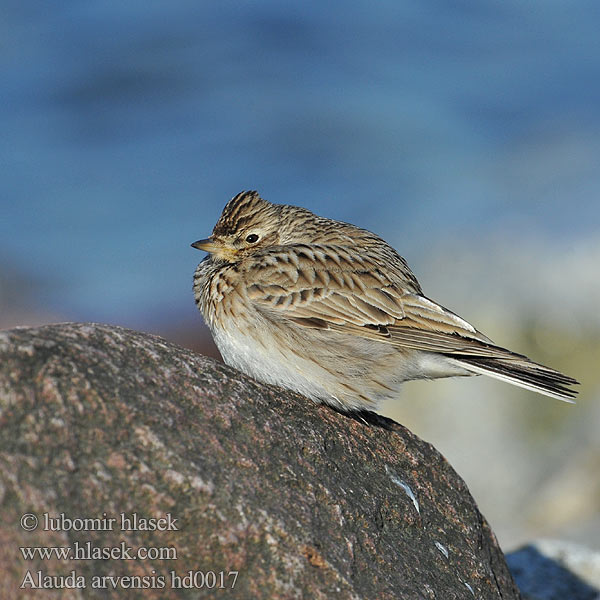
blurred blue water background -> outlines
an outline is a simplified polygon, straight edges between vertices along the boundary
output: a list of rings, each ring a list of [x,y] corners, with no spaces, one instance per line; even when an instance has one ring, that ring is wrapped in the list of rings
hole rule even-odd
[[[59,319],[108,322],[166,333],[179,327],[201,327],[191,294],[191,276],[201,255],[188,244],[209,233],[227,199],[243,189],[257,189],[270,201],[302,205],[326,216],[359,224],[384,236],[409,260],[429,295],[465,316],[504,344],[527,336],[539,360],[546,358],[559,368],[586,338],[585,356],[598,351],[600,284],[600,5],[596,2],[439,1],[366,3],[191,1],[63,1],[3,0],[0,4],[1,107],[0,327]],[[592,489],[582,530],[599,529],[600,484]],[[490,521],[510,541],[520,539],[514,521],[515,504],[502,503],[513,512]],[[535,462],[532,487],[540,488],[541,467]],[[557,531],[567,538],[575,518]],[[548,358],[543,349],[560,347],[564,351]],[[525,316],[512,327],[504,325],[517,313]],[[586,396],[598,398],[597,378]],[[505,475],[518,458],[510,456]]]
[[[323,3],[156,1],[41,2],[5,0],[1,6],[2,71],[1,104],[2,155],[0,245],[2,255],[44,283],[37,299],[45,308],[72,318],[137,324],[194,309],[189,302],[190,273],[198,257],[188,243],[208,233],[227,199],[242,189],[258,189],[271,201],[300,204],[326,215],[361,224],[386,236],[413,262],[439,236],[477,239],[502,230],[541,236],[554,245],[597,234],[600,229],[600,60],[598,3],[444,2]]]

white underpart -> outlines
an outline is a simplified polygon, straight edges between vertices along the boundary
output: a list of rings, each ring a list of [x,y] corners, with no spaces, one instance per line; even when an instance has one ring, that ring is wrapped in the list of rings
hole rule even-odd
[[[418,369],[410,379],[431,379],[448,377],[473,375],[474,373],[468,370],[466,366],[460,363],[455,360],[436,353],[428,352],[417,352],[418,359]]]
[[[225,363],[261,381],[293,390],[316,401],[324,401],[344,409],[374,408],[381,400],[397,395],[402,382],[414,379],[425,379],[473,374],[455,361],[434,353],[414,351],[401,356],[399,352],[390,345],[378,341],[350,338],[334,332],[311,330],[304,337],[302,328],[295,328],[295,336],[286,337],[286,327],[279,329],[280,338],[276,343],[272,336],[273,323],[266,321],[262,315],[255,313],[256,324],[251,334],[238,328],[234,322],[226,321],[225,327],[211,326],[213,337]],[[353,345],[357,352],[362,351],[364,360],[372,361],[359,376],[352,373],[353,365],[340,345],[340,358],[330,348],[338,348],[338,342]],[[370,377],[384,382],[391,390],[383,391],[370,384]],[[340,383],[346,383],[358,390],[355,395]],[[360,398],[361,392],[369,401]]]
[[[323,379],[330,375],[325,371],[318,374],[322,377],[315,377],[315,364],[311,361],[307,361],[295,353],[286,352],[284,348],[272,341],[267,340],[265,336],[252,337],[244,334],[235,326],[227,328],[216,328],[212,331],[215,342],[222,356],[225,363],[261,381],[294,390],[314,400],[329,398],[341,402],[326,390]]]

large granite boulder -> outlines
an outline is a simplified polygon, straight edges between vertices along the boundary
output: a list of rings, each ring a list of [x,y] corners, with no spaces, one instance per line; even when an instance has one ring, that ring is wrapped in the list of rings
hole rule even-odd
[[[351,417],[317,405],[299,395],[259,383],[222,364],[146,334],[106,325],[72,323],[0,332],[0,598],[153,598],[444,599],[512,599],[520,597],[495,538],[462,480],[437,451],[397,423],[370,413]]]

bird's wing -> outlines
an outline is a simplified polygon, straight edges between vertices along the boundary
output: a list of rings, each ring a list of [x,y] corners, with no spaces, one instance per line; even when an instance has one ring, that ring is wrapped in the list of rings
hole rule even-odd
[[[344,247],[296,245],[261,253],[247,261],[244,274],[249,298],[257,309],[306,327],[335,330],[408,348],[452,354],[479,353],[490,357],[491,341],[465,321],[450,311],[403,285],[402,279],[385,273],[368,258]]]
[[[466,321],[420,294],[416,286],[404,286],[402,273],[383,273],[377,264],[345,248],[297,245],[260,254],[246,262],[244,275],[248,297],[257,310],[304,327],[331,330],[382,342],[401,348],[442,354],[455,360],[462,368],[475,374],[484,374],[570,403],[577,392],[570,388],[578,381],[552,369],[531,361],[526,357],[495,345]]]

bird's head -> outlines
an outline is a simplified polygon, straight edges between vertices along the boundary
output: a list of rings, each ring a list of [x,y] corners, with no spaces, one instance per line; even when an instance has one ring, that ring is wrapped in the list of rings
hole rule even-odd
[[[262,248],[279,245],[281,241],[279,229],[281,210],[282,206],[273,204],[262,199],[256,191],[249,191],[240,193],[230,200],[225,207],[209,238],[193,242],[192,247],[209,252],[217,259],[229,262],[234,262]]]

